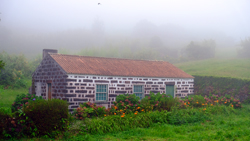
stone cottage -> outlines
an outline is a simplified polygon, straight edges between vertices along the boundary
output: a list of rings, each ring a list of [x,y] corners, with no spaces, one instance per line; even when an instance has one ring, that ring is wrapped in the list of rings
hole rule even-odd
[[[131,94],[135,93],[138,97],[142,98],[146,96],[151,92],[158,93],[158,92],[170,94],[175,97],[184,97],[194,93],[194,77],[186,73],[168,62],[162,61],[155,61],[137,60],[113,58],[95,57],[71,55],[58,54],[57,50],[45,49],[43,51],[43,59],[42,61],[33,74],[32,79],[32,93],[41,96],[45,99],[57,98],[58,99],[67,100],[69,104],[69,110],[71,111],[79,106],[79,104],[90,101],[96,103],[96,104],[105,106],[106,108],[111,107],[112,103],[116,100],[116,96],[120,94]]]

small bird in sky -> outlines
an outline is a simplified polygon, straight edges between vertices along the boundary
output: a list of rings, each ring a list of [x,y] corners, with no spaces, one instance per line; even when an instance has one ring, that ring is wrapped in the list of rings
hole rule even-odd
[[[98,5],[101,5],[101,3],[98,3]]]

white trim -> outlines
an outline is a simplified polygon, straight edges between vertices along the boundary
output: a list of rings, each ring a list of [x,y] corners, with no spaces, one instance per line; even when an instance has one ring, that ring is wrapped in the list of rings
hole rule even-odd
[[[94,88],[95,94],[95,98],[94,96],[95,102],[101,102],[106,101],[104,102],[109,101],[109,89],[108,84],[98,83],[95,84],[95,90]],[[107,93],[106,100],[96,100],[97,86],[98,85],[106,85],[107,88],[106,95]]]

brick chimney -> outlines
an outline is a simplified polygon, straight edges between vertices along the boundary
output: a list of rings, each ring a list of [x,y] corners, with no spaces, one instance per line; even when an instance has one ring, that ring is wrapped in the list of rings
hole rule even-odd
[[[50,53],[58,53],[58,50],[52,49],[43,49],[43,59]]]

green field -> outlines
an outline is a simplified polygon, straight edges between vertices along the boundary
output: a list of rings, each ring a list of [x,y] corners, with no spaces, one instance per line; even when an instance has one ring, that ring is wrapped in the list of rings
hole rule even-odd
[[[174,64],[174,65],[191,75],[211,76],[226,77],[238,78],[242,79],[246,79],[250,80],[250,59],[210,59],[208,60],[194,61],[182,63]]]

